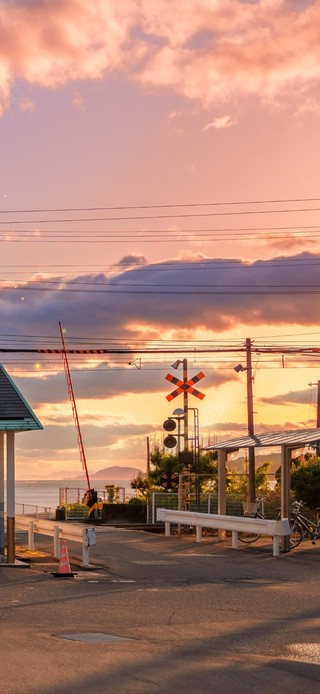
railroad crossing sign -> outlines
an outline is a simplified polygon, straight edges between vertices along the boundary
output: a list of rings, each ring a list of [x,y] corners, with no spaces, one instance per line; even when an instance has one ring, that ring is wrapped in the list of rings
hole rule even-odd
[[[172,489],[177,487],[179,483],[179,475],[175,473],[165,473],[165,472],[160,475],[160,480],[161,486],[165,488],[166,489]]]
[[[167,376],[164,378],[178,387],[168,395],[167,394],[166,398],[169,402],[180,394],[186,392],[192,394],[201,400],[206,396],[204,394],[193,387],[198,381],[205,377],[205,374],[203,372],[199,372],[198,374],[188,380],[184,381],[170,374],[165,375]]]

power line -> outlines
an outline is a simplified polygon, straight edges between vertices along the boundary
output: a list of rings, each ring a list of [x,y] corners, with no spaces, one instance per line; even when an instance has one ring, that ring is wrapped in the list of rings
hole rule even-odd
[[[2,239],[2,243],[35,243],[39,244],[52,243],[66,244],[76,242],[82,244],[91,243],[89,244],[130,243],[157,243],[165,241],[167,243],[181,243],[181,240],[191,242],[205,242],[212,241],[216,242],[235,241],[270,240],[274,239],[278,240],[287,239],[287,235],[274,234],[270,233],[258,234],[254,234],[247,236],[239,234],[217,235],[215,233],[205,235],[199,230],[197,234],[190,232],[184,232],[183,237],[181,231],[167,231],[167,237],[164,233],[154,232],[152,237],[139,232],[135,232],[131,235],[124,236],[120,234],[115,235],[95,234],[61,234],[57,235],[47,234],[44,236],[35,235],[34,232],[24,232],[23,237],[15,237],[16,232],[10,233],[10,238],[6,237]],[[305,233],[293,232],[290,236],[291,240],[298,239],[308,241],[309,239],[318,238],[320,232],[314,233]]]
[[[288,230],[297,231],[307,231],[320,230],[320,225],[303,225],[300,224],[296,225],[273,226],[275,225],[261,226],[256,225],[253,227],[225,227],[207,228],[201,229],[197,228],[185,229],[144,229],[136,230],[132,229],[108,230],[100,230],[100,233],[104,233],[109,234],[113,231],[117,236],[121,234],[148,233],[170,234],[173,233],[195,233],[199,232],[203,233],[230,232],[238,232],[277,231],[284,231]],[[52,231],[28,229],[14,229],[10,228],[0,230],[0,234],[6,235],[14,233],[17,234],[24,234],[28,233],[32,234],[43,233],[56,233],[66,233],[65,229],[57,230],[53,232]],[[75,233],[92,234],[92,229],[87,230],[81,229],[70,229],[67,233],[71,234]],[[59,221],[57,220],[50,220],[53,222]],[[80,222],[83,220],[75,220]],[[29,224],[32,222],[26,222]]]
[[[203,354],[220,353],[241,353],[246,352],[246,346],[242,344],[241,346],[211,347],[197,348],[184,346],[182,351],[181,346],[177,347],[148,348],[130,347],[122,347],[96,348],[92,349],[82,348],[75,349],[71,348],[66,349],[56,348],[0,348],[1,353],[55,354],[86,355],[119,354],[142,354],[146,355],[151,354],[172,354],[184,352],[195,356]],[[255,345],[251,345],[251,351],[256,354],[286,354],[291,355],[300,354],[305,356],[316,355],[320,354],[320,347],[311,346],[303,347],[282,346],[270,347]]]
[[[97,211],[114,210],[145,209],[159,209],[170,208],[193,207],[219,206],[252,204],[272,204],[306,202],[315,202],[320,200],[319,196],[309,198],[297,198],[263,199],[244,201],[231,201],[187,203],[178,203],[143,205],[136,205],[92,207],[85,207],[81,208],[77,207],[53,208],[40,208],[26,209],[0,210],[0,214],[26,213],[53,212]]]
[[[224,287],[221,291],[217,290],[205,289],[180,289],[180,283],[175,291],[164,289],[135,289],[133,292],[132,288],[128,289],[124,287],[119,288],[97,289],[78,289],[62,287],[56,289],[49,287],[34,287],[30,286],[12,287],[1,286],[1,291],[6,292],[49,292],[53,293],[94,294],[112,295],[117,294],[144,295],[148,296],[153,295],[169,295],[173,296],[188,295],[199,296],[208,295],[217,296],[240,295],[264,296],[275,295],[279,296],[284,295],[296,295],[300,296],[309,295],[316,295],[320,294],[320,288],[315,288],[307,286],[298,287],[294,286],[290,287],[282,286],[277,289],[268,288],[261,291],[259,286],[248,289],[244,289],[240,286],[234,284],[235,289],[226,290]]]
[[[86,217],[82,219],[76,218],[39,219],[23,220],[10,220],[10,224],[41,224],[86,222],[117,221],[136,221],[148,219],[156,220],[161,219],[203,218],[212,217],[239,216],[249,215],[276,214],[304,212],[316,212],[320,211],[319,207],[313,208],[293,208],[277,209],[249,210],[214,212],[208,212],[169,214],[149,215],[116,216],[110,217]],[[7,224],[7,220],[0,221],[0,225]]]
[[[33,272],[40,270],[45,271],[46,268],[54,268],[58,269],[65,268],[87,268],[82,272],[89,272],[88,268],[99,268],[98,272],[103,272],[107,269],[113,270],[117,268],[124,272],[129,269],[133,268],[141,272],[167,272],[168,270],[181,271],[189,270],[202,271],[216,269],[249,270],[253,269],[258,270],[266,268],[270,268],[320,265],[320,260],[315,260],[311,258],[300,258],[292,255],[292,258],[278,260],[277,258],[271,261],[267,260],[257,260],[250,263],[241,263],[241,261],[232,259],[224,260],[223,258],[216,261],[212,260],[201,259],[195,264],[190,261],[156,261],[147,265],[141,265],[134,261],[125,265],[118,263],[108,265],[94,264],[48,264],[30,265],[24,264],[4,265],[0,265],[0,269],[15,268],[22,268],[29,269]]]

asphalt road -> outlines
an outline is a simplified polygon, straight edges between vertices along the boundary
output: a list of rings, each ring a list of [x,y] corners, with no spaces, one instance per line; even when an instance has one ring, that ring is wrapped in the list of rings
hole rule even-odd
[[[272,556],[272,542],[266,540],[232,551],[230,539],[221,542],[211,537],[196,545],[193,537],[182,535],[169,538],[141,531],[102,527],[97,529],[97,545],[90,550],[90,559],[96,568],[84,572],[76,559],[81,557],[79,545],[68,542],[69,559],[78,573],[75,578],[54,578],[51,573],[56,568],[49,557],[40,558],[21,568],[0,567],[0,659],[2,691],[8,694],[73,694],[119,693],[160,694],[247,694],[253,692],[277,694],[288,692],[306,694],[320,692],[319,583],[320,543],[314,547],[307,540],[298,548],[277,558]],[[37,547],[50,552],[53,539],[41,537],[37,541]],[[23,545],[26,541],[25,534],[19,533],[17,543]]]

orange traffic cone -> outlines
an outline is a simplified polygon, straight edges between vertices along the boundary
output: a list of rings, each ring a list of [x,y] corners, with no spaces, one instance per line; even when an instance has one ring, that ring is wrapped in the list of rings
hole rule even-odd
[[[60,558],[58,570],[57,572],[53,572],[53,576],[63,578],[69,577],[73,577],[77,574],[71,571],[68,555],[67,546],[66,540],[60,539]]]

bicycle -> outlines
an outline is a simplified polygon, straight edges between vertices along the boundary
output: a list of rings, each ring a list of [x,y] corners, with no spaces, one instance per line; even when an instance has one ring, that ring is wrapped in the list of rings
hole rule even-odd
[[[256,502],[243,502],[244,514],[247,517],[263,519],[265,517],[264,512],[264,507],[265,497],[257,497]],[[290,547],[293,549],[299,545],[303,537],[303,533],[302,526],[297,522],[295,512],[291,512],[289,521],[290,525]],[[258,540],[261,536],[261,534],[245,532],[238,532],[238,538],[241,542],[249,544]],[[282,518],[279,510],[278,521]],[[320,536],[320,521],[319,523],[319,538]]]
[[[313,544],[315,544],[315,540],[320,532],[320,520],[316,523],[311,520],[305,516],[301,513],[301,509],[304,504],[304,501],[295,501],[292,505],[290,516],[290,525],[292,529],[291,533],[296,533],[297,539],[299,535],[301,540],[297,541],[296,547],[308,534]]]
[[[255,502],[243,502],[243,509],[245,517],[258,518],[264,519],[264,505],[265,497],[257,497]],[[262,536],[258,533],[244,532],[238,532],[238,538],[241,542],[250,544],[258,540]]]
[[[317,541],[315,540],[320,538],[320,519],[319,517],[316,528],[311,539],[313,545],[315,545],[316,542]]]

